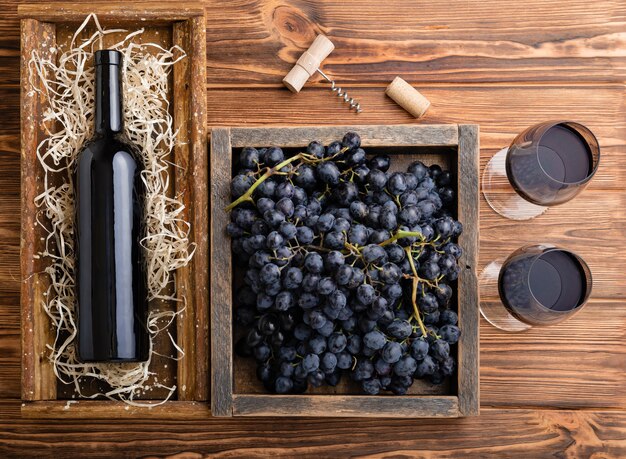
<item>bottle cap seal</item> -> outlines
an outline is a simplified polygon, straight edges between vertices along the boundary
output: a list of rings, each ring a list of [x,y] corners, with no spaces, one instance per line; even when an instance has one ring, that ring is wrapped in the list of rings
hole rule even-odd
[[[122,53],[118,51],[114,50],[99,50],[95,52],[94,57],[95,61],[95,65],[121,65],[122,59]]]

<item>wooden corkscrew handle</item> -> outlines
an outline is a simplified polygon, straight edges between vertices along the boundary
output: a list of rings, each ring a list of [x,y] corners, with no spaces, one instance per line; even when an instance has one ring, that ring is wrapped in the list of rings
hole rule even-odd
[[[334,45],[325,35],[318,35],[307,51],[302,54],[294,66],[290,71],[283,79],[284,85],[293,92],[298,93],[302,88],[308,79],[319,69],[322,62],[334,49]]]

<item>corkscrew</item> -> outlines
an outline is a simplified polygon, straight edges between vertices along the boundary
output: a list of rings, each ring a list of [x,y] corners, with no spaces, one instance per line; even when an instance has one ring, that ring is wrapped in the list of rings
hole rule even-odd
[[[317,72],[327,81],[331,84],[331,89],[336,95],[338,97],[350,105],[350,108],[355,110],[359,114],[362,110],[360,104],[353,98],[349,97],[348,93],[340,87],[336,85],[336,82],[328,77],[322,70],[318,69],[317,68]]]
[[[316,72],[320,74],[325,80],[331,84],[331,90],[336,96],[349,105],[350,109],[354,109],[359,114],[362,110],[360,103],[353,98],[349,96],[346,90],[336,84],[336,82],[324,73],[320,68],[321,63],[330,53],[334,48],[333,44],[325,35],[318,35],[308,50],[303,53],[294,66],[283,80],[283,83],[293,92],[298,93],[302,88],[308,79]]]

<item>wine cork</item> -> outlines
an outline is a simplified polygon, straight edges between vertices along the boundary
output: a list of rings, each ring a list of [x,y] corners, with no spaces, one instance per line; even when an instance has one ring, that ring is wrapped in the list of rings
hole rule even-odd
[[[292,92],[299,92],[310,76],[318,70],[323,60],[333,51],[334,47],[333,43],[325,35],[318,35],[307,51],[305,51],[288,74],[284,77],[283,82]]]
[[[386,94],[407,111],[416,118],[420,118],[428,110],[430,103],[428,99],[427,99],[412,86],[400,77],[396,77],[388,86],[385,91]]]

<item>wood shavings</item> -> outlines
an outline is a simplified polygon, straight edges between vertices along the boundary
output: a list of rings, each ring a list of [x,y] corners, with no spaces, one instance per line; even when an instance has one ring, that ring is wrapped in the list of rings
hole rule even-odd
[[[86,398],[104,397],[121,400],[132,406],[154,406],[165,402],[175,393],[176,385],[166,386],[158,382],[149,366],[154,353],[154,336],[166,332],[177,355],[167,357],[177,361],[185,355],[167,329],[184,310],[170,311],[150,310],[148,323],[151,339],[149,361],[141,363],[115,364],[86,364],[78,362],[74,342],[76,335],[74,208],[74,190],[73,177],[77,155],[94,132],[94,78],[93,55],[95,50],[103,48],[103,39],[106,35],[125,31],[102,28],[94,14],[88,16],[75,33],[68,50],[53,49],[53,59],[44,59],[34,51],[28,66],[32,69],[31,87],[49,101],[50,108],[43,114],[47,138],[37,147],[37,156],[43,170],[44,191],[34,199],[40,210],[36,223],[46,229],[45,248],[39,255],[50,261],[46,271],[50,278],[50,285],[41,306],[46,311],[56,332],[55,342],[48,346],[56,375],[62,382],[73,385],[78,396]],[[147,263],[149,300],[181,301],[175,294],[175,271],[189,263],[196,247],[189,240],[190,224],[181,218],[184,207],[179,196],[167,196],[170,185],[169,169],[175,166],[167,158],[175,145],[177,134],[174,130],[167,97],[169,89],[168,78],[172,66],[187,55],[177,46],[167,49],[155,43],[137,44],[134,40],[143,33],[141,29],[130,33],[122,40],[109,48],[118,50],[124,54],[123,68],[125,137],[135,146],[144,166],[141,176],[146,188],[145,209],[145,233],[141,241]],[[83,378],[94,378],[106,382],[111,389],[107,392],[87,395],[80,390]],[[136,396],[157,387],[165,388],[168,394],[163,401],[151,402],[134,400]],[[84,31],[92,21],[97,30],[86,39]]]

